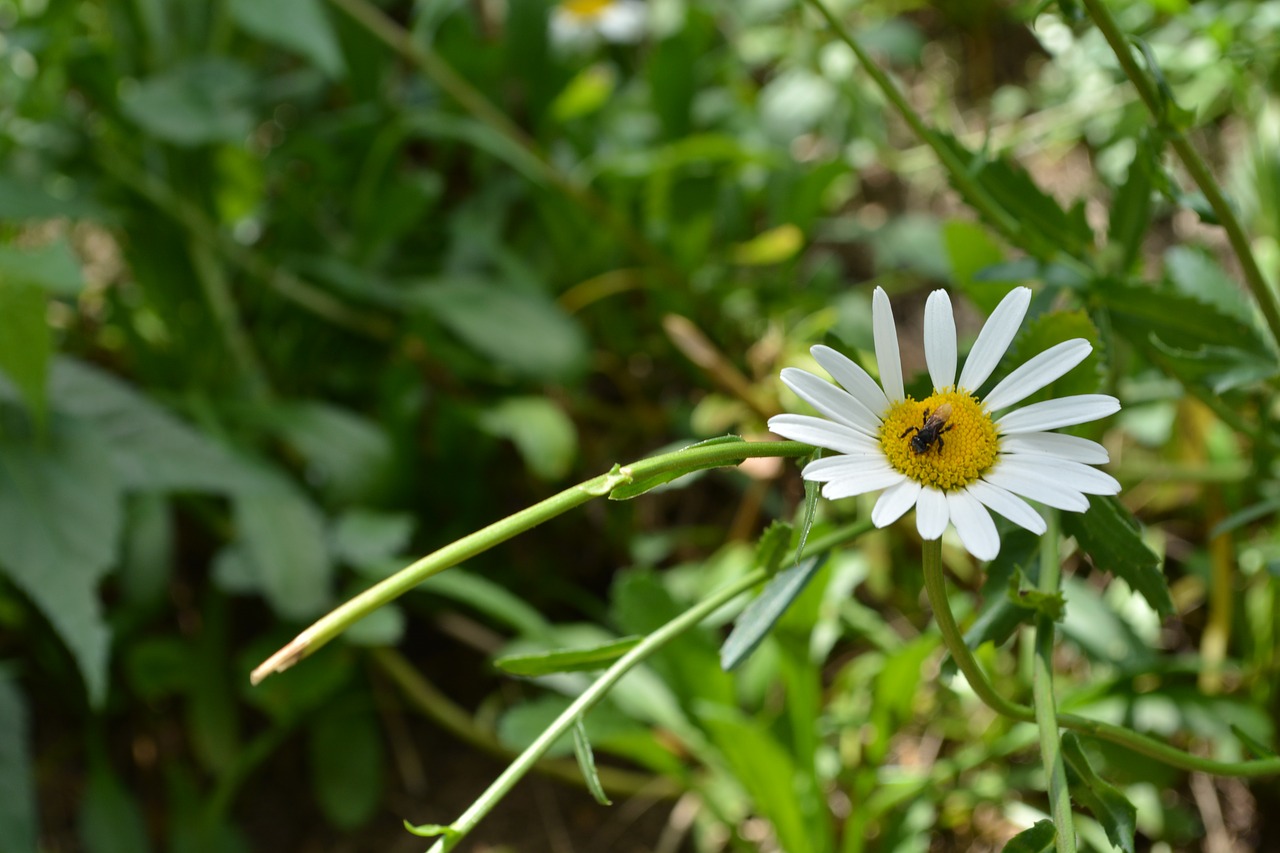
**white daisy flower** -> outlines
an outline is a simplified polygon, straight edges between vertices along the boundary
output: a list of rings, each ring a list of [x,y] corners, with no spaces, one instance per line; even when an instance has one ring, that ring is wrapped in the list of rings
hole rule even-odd
[[[550,33],[553,43],[563,48],[584,49],[593,46],[600,40],[625,44],[639,42],[643,37],[647,26],[648,10],[644,0],[561,0],[552,11],[550,21]]]
[[[1107,450],[1095,442],[1049,430],[1099,419],[1119,411],[1119,400],[1105,394],[1084,394],[1040,402],[1000,414],[1071,370],[1093,349],[1087,340],[1075,339],[1049,347],[1012,372],[980,399],[978,393],[1014,339],[1030,302],[1031,289],[1020,286],[1003,298],[982,329],[957,380],[956,329],[948,293],[934,290],[926,303],[924,319],[925,356],[934,392],[919,402],[905,395],[896,328],[887,294],[878,287],[873,296],[873,331],[881,384],[851,360],[827,346],[813,346],[812,355],[842,388],[800,369],[784,368],[781,381],[825,417],[783,413],[768,420],[770,430],[781,436],[839,453],[808,463],[802,473],[805,479],[822,483],[823,497],[837,499],[882,490],[871,515],[876,527],[886,527],[915,506],[917,527],[922,539],[937,540],[951,523],[965,548],[979,560],[994,559],[1001,542],[988,509],[1039,535],[1046,531],[1045,521],[1023,498],[1063,510],[1081,512],[1089,508],[1085,495],[1116,495],[1120,484],[1109,475],[1090,466],[1109,461]]]

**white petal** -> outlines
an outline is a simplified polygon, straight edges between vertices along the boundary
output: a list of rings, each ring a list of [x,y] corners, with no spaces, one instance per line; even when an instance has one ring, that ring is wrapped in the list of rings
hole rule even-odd
[[[881,421],[874,413],[851,395],[831,383],[805,371],[794,368],[784,368],[781,372],[781,379],[791,390],[821,413],[832,419],[873,436],[878,434]]]
[[[980,480],[970,484],[967,488],[969,492],[990,509],[1012,522],[1038,535],[1044,534],[1047,528],[1044,520],[1030,505],[1014,494],[987,481]]]
[[[909,478],[896,485],[885,490],[878,499],[871,516],[872,520],[876,527],[883,528],[897,520],[915,504],[922,488],[920,483]]]
[[[1030,475],[1002,465],[982,476],[984,481],[1016,494],[1061,510],[1082,512],[1088,509],[1088,501],[1080,492],[1064,487],[1053,481]]]
[[[926,540],[934,540],[940,538],[947,525],[949,518],[948,506],[946,496],[942,491],[929,487],[923,487],[917,501],[917,528],[921,537]]]
[[[1000,539],[994,523],[986,509],[978,499],[964,490],[946,492],[946,499],[951,521],[957,531],[963,545],[975,558],[986,561],[992,560],[997,556],[1000,546]]]
[[[1088,464],[1106,464],[1109,460],[1109,453],[1100,443],[1071,435],[1047,432],[1029,432],[1015,434],[1002,437],[1000,443],[1002,453],[1047,455]]]
[[[1060,486],[1085,494],[1111,495],[1120,492],[1120,485],[1114,478],[1102,471],[1074,461],[1028,454],[1003,456],[997,461],[996,470],[1009,470],[1017,473],[1049,480]]]
[[[905,398],[901,363],[896,328],[889,299],[882,287],[876,287],[873,296],[873,332],[879,372],[884,392],[890,402],[896,402]]]
[[[877,441],[849,427],[813,416],[793,414],[784,414],[771,417],[767,426],[773,433],[788,439],[844,453],[859,454],[880,450],[880,446]]]
[[[1038,354],[1012,372],[984,397],[983,402],[989,411],[995,411],[1013,405],[1057,379],[1076,366],[1090,354],[1092,346],[1087,340],[1079,338],[1060,343]]]
[[[967,358],[957,386],[975,393],[990,375],[1005,353],[1016,334],[1025,315],[1031,299],[1031,288],[1019,287],[1012,290],[994,310],[982,329]]]
[[[930,294],[926,303],[924,317],[924,342],[926,361],[934,389],[943,389],[955,384],[957,357],[956,331],[951,303],[945,290],[936,290]]]
[[[886,466],[885,470],[863,475],[852,476],[848,478],[828,483],[822,488],[822,493],[825,498],[832,500],[844,498],[894,486],[906,479],[902,473]]]
[[[806,465],[802,471],[803,479],[819,482],[828,482],[853,476],[878,472],[891,468],[882,452],[877,454],[847,455],[818,459]]]
[[[882,389],[864,369],[843,354],[829,347],[818,345],[811,348],[811,353],[821,367],[875,415],[880,416],[888,408],[889,402]]]
[[[1108,395],[1088,394],[1071,396],[1035,403],[1004,415],[996,421],[998,431],[1003,434],[1010,434],[1041,431],[1093,421],[1113,414],[1120,409],[1119,400]]]

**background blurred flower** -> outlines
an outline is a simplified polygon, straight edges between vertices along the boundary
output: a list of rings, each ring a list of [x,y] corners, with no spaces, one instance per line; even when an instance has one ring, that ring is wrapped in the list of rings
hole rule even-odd
[[[552,11],[550,25],[552,41],[563,48],[582,49],[593,46],[601,40],[616,43],[636,43],[645,35],[648,19],[648,10],[644,0],[563,0]]]

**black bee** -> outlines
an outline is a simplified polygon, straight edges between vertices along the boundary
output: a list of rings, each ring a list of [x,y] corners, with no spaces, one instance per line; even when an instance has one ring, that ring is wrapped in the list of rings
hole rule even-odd
[[[927,453],[936,442],[939,454],[945,446],[941,434],[952,429],[955,425],[946,425],[952,411],[952,406],[948,403],[944,403],[931,413],[926,408],[921,427],[909,427],[899,436],[903,438],[914,431],[915,435],[910,439],[910,447],[916,455]]]

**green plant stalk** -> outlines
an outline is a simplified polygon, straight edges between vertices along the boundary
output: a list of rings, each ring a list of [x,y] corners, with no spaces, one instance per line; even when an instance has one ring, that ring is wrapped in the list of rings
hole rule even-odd
[[[1167,133],[1171,145],[1210,205],[1226,233],[1230,244],[1240,263],[1246,282],[1262,312],[1276,345],[1280,345],[1280,299],[1267,283],[1258,265],[1243,227],[1204,160],[1183,133],[1165,120],[1165,112],[1159,93],[1135,59],[1129,42],[1120,29],[1104,0],[1084,0],[1084,6],[1114,52],[1122,68],[1152,115]]]
[[[693,627],[741,594],[768,578],[768,573],[763,569],[757,569],[722,588],[652,633],[612,665],[565,709],[561,714],[472,804],[465,812],[448,827],[448,832],[431,847],[429,853],[445,853],[463,839],[535,764],[560,737],[568,732],[578,718],[586,714],[630,670],[680,635]]]
[[[361,618],[402,595],[429,577],[472,558],[513,537],[595,498],[609,495],[615,488],[669,472],[689,473],[696,470],[737,464],[747,458],[772,456],[797,457],[808,455],[814,448],[797,442],[742,442],[738,441],[691,447],[634,462],[574,486],[439,549],[373,586],[326,614],[256,668],[250,676],[255,685],[271,674],[282,671],[320,648]]]
[[[1087,267],[1077,259],[1063,255],[1059,247],[1042,241],[1039,236],[1027,229],[983,189],[970,173],[968,168],[924,121],[889,77],[877,64],[834,13],[820,0],[806,0],[825,19],[837,37],[852,50],[860,65],[920,140],[929,146],[950,175],[956,187],[966,201],[984,215],[1012,243],[1023,248],[1035,257],[1046,259],[1058,258],[1079,271],[1087,271]]]
[[[205,298],[206,303],[232,360],[242,377],[251,396],[260,400],[271,396],[270,384],[250,337],[241,319],[224,270],[206,244],[192,236],[188,236],[188,251],[195,274]]]
[[[539,149],[534,140],[435,53],[418,45],[408,31],[366,0],[330,0],[338,7],[398,54],[414,65],[458,103],[471,116],[492,129],[529,156],[545,180],[596,220],[603,223],[627,248],[636,258],[652,265],[671,280],[681,281],[685,278],[673,262],[602,198],[564,173]]]
[[[1052,660],[1056,628],[1054,620],[1042,613],[1036,620],[1035,654],[1033,662],[1033,698],[1042,759],[1047,779],[1048,792],[1055,831],[1055,845],[1058,853],[1076,853],[1075,830],[1064,762],[1060,752],[1060,734],[1053,685]],[[1040,592],[1052,595],[1058,593],[1060,570],[1060,534],[1057,512],[1049,508],[1046,531],[1041,540]]]
[[[1177,768],[1224,776],[1252,778],[1280,775],[1280,757],[1231,762],[1200,757],[1124,727],[1094,720],[1071,713],[1061,713],[1058,718],[1058,726],[1113,743]],[[944,642],[957,666],[982,702],[1001,715],[1024,722],[1036,722],[1034,708],[1007,699],[998,693],[987,678],[982,668],[967,646],[950,607],[939,554],[939,559],[924,559],[923,569],[926,592]]]

